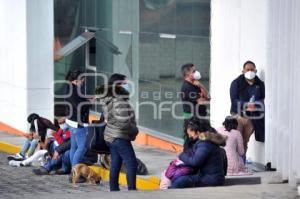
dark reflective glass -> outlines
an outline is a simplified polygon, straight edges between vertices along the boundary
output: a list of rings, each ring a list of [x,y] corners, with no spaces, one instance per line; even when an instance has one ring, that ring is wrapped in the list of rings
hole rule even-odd
[[[63,0],[55,0],[55,48],[59,49],[82,33],[86,27],[95,33],[97,37],[89,42],[89,52],[90,65],[96,66],[96,72],[109,77],[113,73],[123,73],[131,80],[137,84],[135,94],[132,98],[132,102],[140,106],[135,108],[137,113],[139,125],[177,137],[182,137],[183,123],[182,119],[176,119],[172,116],[172,105],[180,101],[180,88],[182,83],[181,66],[186,63],[192,62],[201,73],[202,77],[201,81],[208,89],[209,85],[210,48],[209,38],[210,34],[210,0]],[[64,58],[57,58],[55,64],[55,80],[62,80],[69,69],[74,68],[85,70],[90,73],[95,73],[95,71],[85,67],[85,45]],[[106,83],[101,75],[94,77],[87,77],[85,87],[87,94],[92,94],[96,86]],[[182,116],[182,106],[176,105],[173,112],[177,116]],[[55,85],[55,93],[62,93],[61,86]],[[96,106],[95,111],[101,111],[101,106]],[[171,109],[170,111],[161,111],[161,108]]]

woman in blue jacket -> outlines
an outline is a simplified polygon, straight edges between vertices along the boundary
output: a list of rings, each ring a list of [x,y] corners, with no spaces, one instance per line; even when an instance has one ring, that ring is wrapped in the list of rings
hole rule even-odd
[[[189,139],[185,145],[184,150],[179,156],[179,159],[185,163],[185,165],[189,166],[193,168],[195,172],[193,174],[182,176],[175,179],[172,183],[170,188],[188,188],[192,187],[213,186],[218,186],[223,184],[225,178],[223,164],[223,159],[221,154],[220,147],[225,145],[225,138],[221,135],[216,133],[215,129],[212,128],[208,120],[191,117],[186,123],[186,129]]]

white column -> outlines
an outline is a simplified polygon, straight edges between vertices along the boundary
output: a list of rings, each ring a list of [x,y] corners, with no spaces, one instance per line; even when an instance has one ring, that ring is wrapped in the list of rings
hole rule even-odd
[[[0,88],[1,92],[0,99],[0,121],[22,131],[26,131],[28,126],[26,119],[29,113],[34,112],[51,119],[53,118],[53,63],[53,40],[54,36],[53,25],[53,1],[25,0],[0,0],[0,42],[1,46],[0,51]]]
[[[27,73],[28,81],[27,79],[28,87],[28,113],[35,112],[43,116],[52,120],[53,118],[53,101],[54,103],[53,95],[54,67],[53,55],[54,27],[54,1],[27,0],[27,52],[28,62],[27,60],[28,68]]]
[[[19,129],[26,130],[27,126],[25,122],[27,114],[27,56],[26,52],[27,50],[26,5],[26,0],[0,0],[0,42],[1,46],[0,51],[0,89],[1,93],[0,98],[0,121]]]
[[[230,104],[231,106],[229,91],[230,85],[232,81],[241,74],[243,67],[243,63],[250,60],[256,63],[259,77],[264,81],[266,63],[267,43],[266,36],[267,28],[267,0],[255,0],[251,1],[243,0],[228,0],[224,1],[220,0],[212,0],[211,3],[211,98],[211,119],[214,126],[220,126],[225,117],[230,114]],[[249,148],[247,154],[252,160],[264,164],[264,144],[254,141],[254,135],[250,138]]]
[[[300,126],[298,118],[298,114],[300,110],[300,89],[299,82],[300,64],[299,51],[300,42],[299,38],[300,32],[300,15],[298,11],[300,8],[300,3],[296,0],[287,1],[281,0],[276,0],[270,3],[269,14],[269,46],[267,73],[266,83],[268,92],[266,98],[267,109],[268,117],[266,117],[266,130],[267,134],[266,147],[266,160],[271,161],[281,174],[283,179],[289,179],[290,184],[295,184],[300,178],[300,163],[299,159],[300,149],[298,141],[300,140],[299,131]]]

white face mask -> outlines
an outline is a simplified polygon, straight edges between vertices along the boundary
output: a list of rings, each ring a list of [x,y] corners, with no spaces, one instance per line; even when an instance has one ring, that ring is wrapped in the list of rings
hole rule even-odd
[[[251,80],[255,78],[256,74],[256,73],[252,71],[247,71],[249,72],[244,73],[245,78],[249,80]]]
[[[67,130],[68,129],[68,125],[65,123],[59,125],[62,130]]]
[[[193,74],[193,78],[196,80],[197,80],[201,79],[201,75],[199,71],[195,71]]]
[[[120,85],[129,93],[130,93],[130,88],[128,83]]]

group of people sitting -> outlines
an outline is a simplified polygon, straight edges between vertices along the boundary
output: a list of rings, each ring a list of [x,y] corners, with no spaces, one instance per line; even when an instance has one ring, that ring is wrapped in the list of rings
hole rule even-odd
[[[7,157],[9,161],[9,165],[18,167],[34,165],[38,165],[41,167],[33,169],[33,173],[37,175],[43,175],[50,174],[53,170],[57,174],[70,174],[72,169],[70,159],[71,139],[71,133],[68,126],[65,122],[64,116],[54,120],[54,122],[42,117],[35,113],[33,113],[28,116],[27,120],[30,124],[29,132],[25,134],[26,140],[23,144],[19,153]],[[84,157],[83,163],[91,165],[97,162],[97,154],[93,153],[87,151]],[[85,179],[81,179],[82,182]]]
[[[91,165],[97,162],[97,153],[89,153],[86,146],[87,136],[88,116],[90,104],[96,101],[103,105],[103,114],[105,118],[104,142],[108,147],[111,155],[110,176],[109,182],[111,191],[120,191],[118,180],[123,162],[126,166],[126,173],[128,190],[136,190],[137,160],[131,141],[134,141],[138,132],[134,111],[129,102],[129,91],[126,76],[119,74],[113,74],[109,79],[108,84],[97,88],[96,91],[96,97],[92,99],[83,98],[80,94],[80,88],[83,84],[84,78],[81,71],[70,71],[65,79],[70,83],[66,92],[67,94],[72,93],[64,100],[74,107],[65,115],[70,115],[67,119],[63,117],[57,119],[53,122],[34,113],[29,115],[27,119],[30,124],[30,130],[20,152],[16,155],[8,157],[10,166],[25,166],[37,163],[42,165],[37,169],[33,169],[33,172],[38,175],[49,174],[52,170],[59,174],[69,174],[76,165],[82,163]],[[244,162],[242,158],[244,151],[243,140],[239,131],[236,130],[238,125],[237,120],[231,116],[226,118],[223,124],[223,127],[216,130],[211,126],[208,120],[194,116],[185,120],[185,133],[186,137],[183,152],[179,154],[178,159],[173,161],[162,175],[161,188],[181,188],[207,186],[218,186],[224,183],[225,175],[237,175],[245,173]],[[83,103],[88,105],[78,109]],[[34,153],[37,146],[40,150]]]
[[[228,116],[223,123],[223,127],[216,130],[211,126],[209,121],[205,119],[200,119],[196,117],[193,117],[185,121],[185,129],[186,137],[183,151],[179,154],[177,159],[171,162],[167,169],[162,173],[160,187],[161,189],[174,188],[183,188],[209,186],[218,186],[224,184],[225,176],[234,175],[249,175],[245,166],[243,159],[244,151],[243,140],[241,134],[237,129],[238,123],[236,119],[231,116]]]
[[[134,111],[129,102],[129,92],[127,88],[126,76],[121,74],[113,74],[106,85],[101,86],[96,89],[97,98],[89,99],[81,95],[81,89],[85,79],[82,72],[77,70],[72,70],[67,74],[66,79],[67,82],[65,90],[66,97],[65,101],[71,108],[65,113],[68,117],[59,118],[54,124],[46,118],[43,118],[36,114],[29,115],[28,120],[31,126],[30,133],[26,135],[27,139],[20,152],[16,155],[8,157],[9,165],[16,166],[26,166],[38,162],[42,162],[40,168],[32,170],[37,175],[48,174],[55,169],[57,174],[68,174],[79,164],[83,163],[88,165],[97,162],[98,153],[93,153],[89,154],[87,139],[89,125],[89,110],[92,104],[98,102],[103,104],[103,114],[105,117],[105,129],[102,135],[103,142],[109,150],[110,156],[110,177],[109,182],[111,191],[119,191],[119,175],[125,163],[128,190],[136,190],[136,177],[137,173],[147,173],[143,163],[137,159],[131,141],[135,141],[138,131]],[[33,153],[38,145],[40,149],[35,153]],[[27,158],[26,151],[29,151]]]
[[[172,188],[181,188],[207,186],[216,186],[224,184],[225,175],[242,175],[247,173],[242,156],[244,155],[244,149],[242,136],[237,129],[238,124],[236,118],[230,117],[226,117],[222,127],[216,130],[210,124],[208,120],[193,117],[187,120],[185,124],[185,132],[187,137],[184,146],[183,152],[179,154],[177,159],[171,162],[170,166],[163,172],[161,180],[161,189]],[[59,118],[53,123],[49,120],[34,113],[29,115],[27,119],[30,124],[30,130],[26,137],[26,141],[24,142],[20,152],[15,155],[8,156],[10,166],[18,166],[40,165],[40,167],[33,169],[33,173],[37,175],[44,175],[49,174],[53,171],[57,174],[70,174],[72,168],[70,160],[71,137],[71,133],[66,123],[64,118]],[[87,152],[84,157],[83,164],[91,165],[97,162],[97,154],[92,154]],[[86,179],[80,178],[81,183]],[[226,152],[224,157],[223,148]]]

